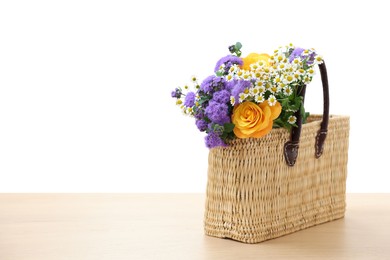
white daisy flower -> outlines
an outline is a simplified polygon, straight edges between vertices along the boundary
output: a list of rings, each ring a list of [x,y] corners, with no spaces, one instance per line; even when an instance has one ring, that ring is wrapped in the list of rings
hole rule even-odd
[[[244,73],[244,71],[240,69],[238,69],[236,73],[236,76],[240,78],[242,78],[242,77]]]
[[[276,104],[277,100],[275,96],[274,95],[270,95],[268,99],[268,103],[270,106],[274,106]]]
[[[292,124],[296,124],[295,123],[297,119],[295,116],[290,116],[288,119],[288,123]]]
[[[263,86],[259,86],[258,88],[259,92],[259,94],[264,94],[266,90],[267,89]]]
[[[257,103],[261,103],[265,101],[264,97],[262,96],[264,95],[257,95],[256,97],[255,95],[255,100]]]
[[[231,95],[230,100],[231,105],[233,105],[234,107],[235,103],[235,98],[236,97],[232,96]]]
[[[256,71],[259,67],[260,66],[256,63],[254,63],[250,64],[250,66],[251,70]]]
[[[285,70],[286,68],[286,64],[285,63],[281,63],[278,65],[278,69],[281,70]]]
[[[262,60],[261,60],[257,62],[257,64],[260,68],[261,67],[265,66],[265,62]]]
[[[292,75],[287,74],[287,76],[286,74],[283,78],[283,82],[284,84],[288,84],[294,81],[295,79],[296,78]]]
[[[262,74],[263,73],[259,70],[255,71],[252,73],[252,78],[259,79],[261,78]]]
[[[307,56],[311,53],[309,49],[305,49],[301,54],[303,56]]]
[[[308,75],[311,76],[315,75],[315,69],[313,68],[311,68],[307,70]]]
[[[275,84],[277,84],[277,85],[281,83],[282,81],[282,80],[280,76],[276,76],[274,79]]]
[[[284,89],[284,91],[283,91],[285,95],[290,96],[293,92],[292,88],[290,86],[286,86]]]
[[[307,76],[305,76],[303,80],[303,81],[305,84],[309,84],[311,81],[311,77]]]
[[[251,79],[251,75],[249,71],[247,71],[243,74],[242,78],[245,80],[250,80]]]
[[[239,103],[242,103],[247,97],[247,95],[243,93],[240,93],[239,96]]]
[[[280,86],[276,85],[272,85],[268,90],[272,93],[274,94],[278,93],[281,89]]]
[[[255,86],[258,87],[263,86],[263,81],[259,80],[258,79],[255,83]]]
[[[225,79],[227,79],[225,80],[229,82],[232,81],[234,78],[233,74],[228,74]]]
[[[319,55],[316,55],[314,58],[315,63],[318,64],[322,64],[323,62],[323,57]]]
[[[258,87],[255,87],[250,89],[250,94],[253,96],[255,96],[259,94],[259,90]]]

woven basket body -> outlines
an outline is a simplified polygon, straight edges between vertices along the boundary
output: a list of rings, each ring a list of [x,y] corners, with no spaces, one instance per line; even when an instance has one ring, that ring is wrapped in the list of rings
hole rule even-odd
[[[204,226],[207,235],[223,238],[229,238],[247,243],[256,243],[281,236],[319,224],[343,217],[345,212],[345,197],[348,151],[349,129],[349,117],[343,116],[330,116],[327,135],[323,153],[320,158],[315,159],[315,140],[323,116],[311,116],[306,124],[302,126],[298,157],[296,163],[293,167],[288,166],[283,155],[284,143],[290,139],[290,133],[285,129],[274,129],[267,135],[258,139],[235,139],[225,148],[215,148],[210,150],[209,157],[207,192]]]

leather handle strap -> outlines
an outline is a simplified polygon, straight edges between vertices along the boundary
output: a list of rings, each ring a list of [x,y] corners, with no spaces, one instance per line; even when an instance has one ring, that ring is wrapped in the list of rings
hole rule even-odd
[[[325,62],[323,62],[319,67],[323,88],[323,100],[324,98],[323,117],[320,129],[317,134],[316,138],[315,147],[315,157],[318,158],[322,155],[324,147],[324,143],[327,135],[329,118],[329,89],[327,73]],[[299,141],[301,133],[302,125],[302,117],[299,109],[295,114],[297,121],[296,120],[297,127],[292,128],[291,135],[291,140],[285,143],[284,148],[284,154],[286,162],[289,166],[294,166],[298,156],[299,145]],[[302,106],[305,97],[306,85],[304,85],[299,87],[298,91],[299,95],[303,97]]]

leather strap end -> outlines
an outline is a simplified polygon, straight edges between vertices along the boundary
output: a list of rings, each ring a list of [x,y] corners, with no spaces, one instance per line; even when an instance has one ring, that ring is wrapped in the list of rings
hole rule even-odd
[[[292,166],[294,166],[296,162],[298,156],[299,142],[295,142],[289,141],[285,143],[284,148],[284,154],[287,165]]]
[[[316,137],[315,148],[315,157],[318,158],[322,155],[324,148],[324,144],[327,134],[327,130],[320,130],[317,135]]]

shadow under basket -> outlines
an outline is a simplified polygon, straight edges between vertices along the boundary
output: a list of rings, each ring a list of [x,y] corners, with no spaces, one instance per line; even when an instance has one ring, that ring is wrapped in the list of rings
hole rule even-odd
[[[230,142],[228,147],[222,147],[211,149],[209,153],[209,157],[207,191],[204,224],[205,234],[211,236],[231,239],[247,243],[256,243],[281,236],[316,225],[344,217],[346,204],[345,199],[348,152],[349,128],[349,116],[330,116],[326,140],[321,157],[315,158],[316,136],[321,123],[322,116],[309,116],[308,123],[302,125],[298,156],[293,167],[287,165],[284,156],[284,145],[290,138],[290,133],[285,129],[274,129],[267,135],[261,138],[237,139]]]

